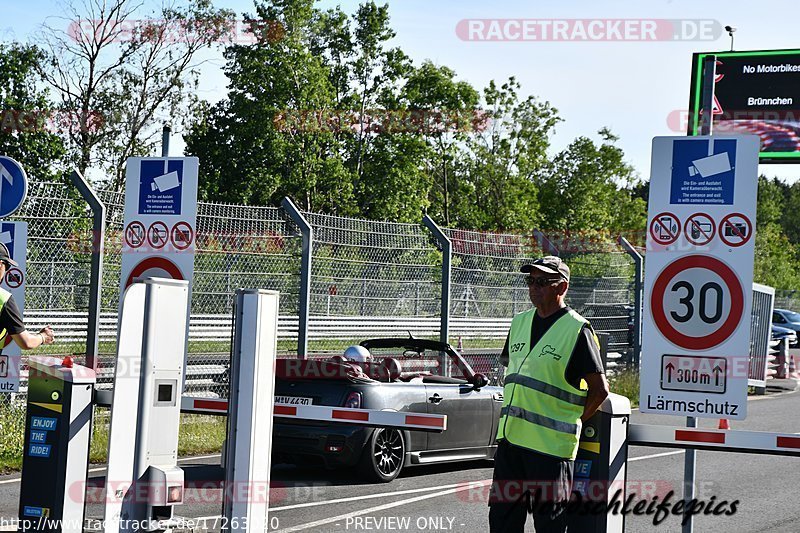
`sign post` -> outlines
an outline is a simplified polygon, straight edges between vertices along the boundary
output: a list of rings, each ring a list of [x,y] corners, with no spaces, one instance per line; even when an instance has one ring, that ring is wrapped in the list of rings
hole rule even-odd
[[[0,241],[8,247],[11,258],[20,266],[8,268],[4,278],[0,280],[0,287],[10,292],[18,306],[20,313],[24,315],[26,268],[27,234],[27,222],[0,222]],[[22,166],[12,158],[0,155],[0,219],[4,219],[17,211],[26,198],[28,187],[27,176]],[[8,334],[0,347],[0,392],[18,392],[21,353],[20,349]]]
[[[28,186],[27,176],[22,166],[15,160],[6,156],[0,156],[0,219],[4,219],[15,212],[21,206],[25,199],[27,194]]]
[[[0,222],[0,240],[9,250],[11,257],[18,265],[7,270],[5,276],[0,282],[0,287],[10,292],[20,312],[24,317],[25,301],[25,286],[27,277],[26,262],[27,236],[27,222]],[[21,349],[8,334],[3,341],[0,359],[0,392],[19,392],[19,373],[21,366]]]
[[[137,278],[155,277],[189,281],[189,301],[190,301],[194,264],[199,160],[195,157],[180,158],[128,158],[126,176],[125,208],[120,285],[120,305],[126,288]],[[191,310],[187,310],[187,335],[188,331],[188,317]]]
[[[640,408],[642,412],[712,418],[742,419],[746,418],[754,245],[759,139],[755,136],[702,136],[654,138],[650,186],[648,251],[646,256],[645,287],[646,302],[643,325],[643,354],[641,376]]]

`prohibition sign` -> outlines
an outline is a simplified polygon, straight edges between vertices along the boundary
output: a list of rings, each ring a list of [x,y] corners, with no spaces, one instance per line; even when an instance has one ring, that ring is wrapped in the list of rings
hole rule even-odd
[[[13,289],[20,287],[24,281],[24,276],[21,270],[17,268],[11,268],[6,272],[5,277],[5,281],[8,286]]]
[[[668,245],[674,243],[677,239],[680,233],[681,224],[677,216],[669,212],[664,212],[655,216],[652,220],[650,226],[650,234],[657,244],[664,245]]]
[[[698,246],[706,246],[713,238],[716,231],[716,225],[714,221],[708,214],[702,213],[696,213],[687,218],[684,230],[687,241]]]
[[[705,350],[721,344],[733,334],[741,321],[744,308],[744,293],[741,283],[736,275],[730,267],[720,260],[711,256],[694,254],[683,257],[667,265],[657,277],[652,290],[650,302],[653,318],[656,326],[668,341],[682,348],[692,350]],[[691,336],[677,330],[668,319],[664,308],[666,291],[668,287],[674,291],[677,284],[672,283],[673,279],[679,274],[691,268],[705,269],[711,271],[722,279],[725,284],[722,290],[728,292],[730,299],[730,307],[728,315],[722,323],[714,330],[706,335],[698,336]]]
[[[194,233],[190,224],[184,221],[176,223],[172,228],[171,233],[171,240],[176,249],[181,250],[187,249],[192,243],[194,239]]]
[[[752,235],[752,224],[747,216],[740,213],[731,213],[724,217],[720,224],[720,238],[727,246],[738,247],[743,245],[749,241]]]
[[[126,281],[125,288],[129,287],[133,282],[135,278],[142,277],[146,273],[153,275],[166,274],[169,278],[177,280],[183,280],[184,278],[181,271],[177,265],[171,261],[163,257],[157,256],[152,256],[144,259],[133,268]]]
[[[169,231],[166,225],[162,221],[153,222],[148,229],[147,236],[149,244],[155,249],[163,248],[169,240]]]
[[[138,248],[145,242],[145,226],[139,221],[132,221],[125,229],[125,243],[132,248]]]

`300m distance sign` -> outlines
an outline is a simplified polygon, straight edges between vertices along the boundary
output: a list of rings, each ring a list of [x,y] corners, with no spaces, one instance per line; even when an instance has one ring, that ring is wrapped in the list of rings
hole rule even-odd
[[[696,254],[683,257],[667,265],[658,275],[653,286],[650,303],[654,324],[668,341],[681,348],[694,351],[707,350],[721,344],[733,334],[742,319],[744,308],[744,290],[735,272],[721,260],[707,255]]]

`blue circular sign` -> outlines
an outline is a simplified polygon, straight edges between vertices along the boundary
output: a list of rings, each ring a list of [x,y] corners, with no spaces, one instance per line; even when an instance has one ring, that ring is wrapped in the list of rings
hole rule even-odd
[[[24,201],[27,195],[28,183],[26,173],[20,164],[12,158],[5,156],[0,156],[0,218],[5,218],[17,211]]]

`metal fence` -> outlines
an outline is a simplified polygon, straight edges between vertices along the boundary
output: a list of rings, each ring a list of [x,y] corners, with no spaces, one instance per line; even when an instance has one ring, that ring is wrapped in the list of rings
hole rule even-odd
[[[774,307],[780,309],[785,309],[793,311],[800,312],[800,290],[784,290],[776,289],[775,294]]]
[[[84,335],[56,346],[39,348],[36,353],[42,355],[50,353],[68,355],[86,353],[85,325],[88,315],[90,284],[90,256],[81,252],[90,246],[92,213],[74,186],[65,183],[49,182],[31,182],[29,186],[27,198],[23,205],[9,220],[28,223],[28,244],[26,264],[25,314],[28,328],[37,330],[52,321],[73,324],[84,331]],[[52,319],[43,318],[36,310],[47,310]],[[10,395],[0,395],[0,403],[6,402]],[[27,354],[23,352],[23,365],[27,360]]]
[[[442,243],[426,225],[361,220],[314,213],[301,213],[310,228],[310,246],[304,251],[304,230],[285,208],[198,203],[195,269],[191,302],[189,378],[198,394],[225,395],[226,384],[218,378],[228,366],[230,350],[230,320],[233,292],[237,287],[254,287],[281,291],[279,350],[285,357],[298,355],[298,331],[303,329],[303,305],[307,306],[308,354],[336,352],[369,336],[389,334],[439,338],[443,312],[442,299],[449,278],[449,340],[466,348],[468,358],[481,370],[498,368],[497,359],[513,314],[531,307],[519,267],[524,260],[553,251],[534,235],[491,233],[441,228],[452,255],[448,273]],[[64,312],[85,325],[88,305],[92,213],[75,189],[68,185],[33,182],[25,206],[14,219],[29,221],[28,269],[26,315],[42,318]],[[630,312],[634,298],[633,260],[617,244],[606,243],[558,252],[573,268],[568,303],[590,320],[598,331],[610,333],[609,350],[627,353],[630,346]],[[98,194],[106,209],[105,253],[103,267],[100,361],[101,376],[109,384],[113,369],[124,212],[124,194],[99,190]],[[76,328],[75,342],[55,344],[51,353],[84,354],[87,344]],[[304,253],[310,253],[307,292],[303,278]]]

